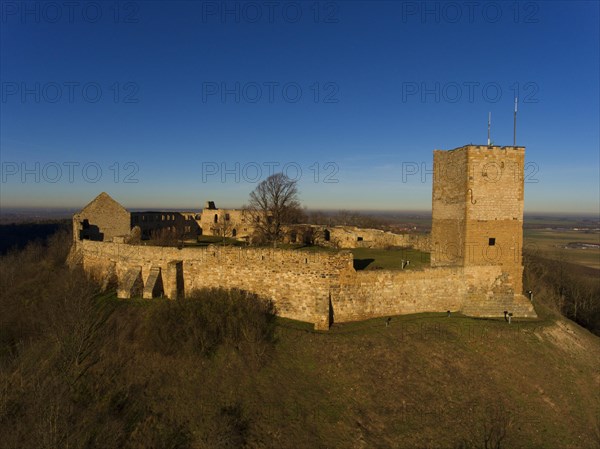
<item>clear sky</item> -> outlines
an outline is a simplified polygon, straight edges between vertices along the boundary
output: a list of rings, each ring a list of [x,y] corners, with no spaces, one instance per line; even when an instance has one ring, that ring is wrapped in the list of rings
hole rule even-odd
[[[598,213],[600,197],[599,5],[598,1],[489,2],[385,1],[292,2],[134,1],[67,2],[1,1],[0,29],[0,76],[2,84],[0,136],[2,174],[0,198],[2,206],[79,207],[104,190],[129,208],[200,208],[207,199],[223,207],[241,207],[258,181],[283,168],[290,177],[298,179],[302,202],[309,208],[348,209],[431,210],[432,150],[486,143],[488,112],[492,114],[492,143],[512,146],[514,91],[519,93],[517,144],[526,147],[526,212],[569,212]]]

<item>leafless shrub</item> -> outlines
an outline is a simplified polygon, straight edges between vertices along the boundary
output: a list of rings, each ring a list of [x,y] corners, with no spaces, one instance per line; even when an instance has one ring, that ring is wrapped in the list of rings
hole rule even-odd
[[[173,422],[164,416],[158,416],[155,414],[149,414],[142,420],[137,425],[133,431],[126,447],[128,449],[164,448],[165,449],[184,449],[191,448],[192,436],[186,425],[182,423]]]
[[[151,245],[169,247],[176,247],[182,245],[182,233],[177,231],[173,229],[161,228],[151,232],[151,236],[147,243]]]
[[[222,345],[226,345],[243,354],[261,357],[265,355],[274,342],[274,316],[275,310],[272,302],[264,300],[253,294],[238,290],[206,289],[192,292],[184,301],[171,301],[167,300],[157,301],[151,306],[145,323],[144,340],[148,348],[167,355],[184,351],[210,357]]]
[[[534,301],[542,301],[550,308],[583,326],[600,336],[600,303],[597,299],[600,295],[600,280],[594,270],[559,260],[552,260],[543,258],[526,250],[524,254],[524,285],[526,290],[532,290],[534,294]]]
[[[513,424],[513,417],[509,410],[501,403],[496,403],[488,406],[479,414],[472,417],[469,430],[470,436],[459,443],[455,445],[455,449],[501,449],[506,446],[505,444],[507,436]]]

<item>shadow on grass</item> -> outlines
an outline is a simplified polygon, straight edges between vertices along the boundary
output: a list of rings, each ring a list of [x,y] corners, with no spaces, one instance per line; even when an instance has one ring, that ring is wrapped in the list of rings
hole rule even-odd
[[[375,259],[371,258],[367,258],[365,259],[354,259],[353,262],[353,266],[355,270],[363,270],[367,268]]]

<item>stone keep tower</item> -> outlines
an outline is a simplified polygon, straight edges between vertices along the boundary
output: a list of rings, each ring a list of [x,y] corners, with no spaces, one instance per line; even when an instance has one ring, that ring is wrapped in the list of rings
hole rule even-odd
[[[434,150],[434,173],[432,203],[432,243],[431,266],[502,266],[502,272],[507,274],[516,294],[522,294],[522,237],[524,185],[523,173],[525,147],[509,147],[468,145],[448,151]]]

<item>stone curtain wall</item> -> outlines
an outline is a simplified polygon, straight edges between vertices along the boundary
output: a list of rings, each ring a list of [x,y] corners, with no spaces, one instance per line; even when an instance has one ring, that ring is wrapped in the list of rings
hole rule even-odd
[[[429,234],[397,234],[385,231],[374,229],[363,229],[354,227],[336,226],[337,227],[323,228],[323,232],[325,228],[330,232],[330,240],[333,245],[342,248],[385,248],[389,246],[400,247],[411,247],[420,251],[429,252],[431,248],[431,240]],[[358,240],[359,236],[362,240]]]
[[[154,288],[147,283],[156,277],[159,270],[165,297],[175,299],[194,289],[208,287],[240,288],[273,300],[280,316],[314,323],[317,329],[328,329],[331,306],[334,322],[346,322],[382,316],[427,312],[461,311],[476,316],[501,316],[504,310],[512,311],[516,316],[536,316],[530,303],[524,298],[514,294],[510,277],[498,266],[429,268],[424,270],[387,271],[383,270],[357,272],[352,267],[352,254],[302,253],[276,249],[238,248],[237,247],[177,248],[143,246],[106,242],[83,241],[78,243],[77,251],[81,252],[84,268],[106,284],[118,284],[121,298],[136,295],[152,297]]]
[[[389,271],[385,270],[365,271],[344,270],[340,275],[340,283],[332,288],[332,304],[334,321],[340,322],[360,320],[376,317],[431,312],[459,311],[471,316],[490,317],[499,317],[506,310],[520,317],[536,317],[535,312],[530,302],[521,295],[516,295],[512,279],[504,271],[502,266],[452,267],[430,268],[418,271]]]
[[[276,249],[226,247],[188,248],[181,249],[106,242],[82,241],[77,243],[82,255],[84,269],[102,281],[106,281],[106,275],[114,272],[119,283],[132,276],[131,270],[141,269],[141,279],[145,284],[153,268],[160,268],[165,297],[177,297],[176,263],[181,262],[183,273],[183,293],[199,288],[208,287],[237,288],[249,291],[273,300],[280,316],[316,323],[321,328],[326,327],[330,290],[331,284],[338,284],[339,273],[345,269],[352,269],[352,255],[348,253],[331,254],[325,253],[302,253]]]
[[[462,269],[448,268],[417,270],[391,271],[383,270],[354,272],[347,270],[341,274],[339,286],[332,298],[332,302],[334,321],[341,322],[359,320],[380,316],[385,316],[426,312],[442,312],[447,310],[456,311],[461,310],[467,291],[466,280]]]

